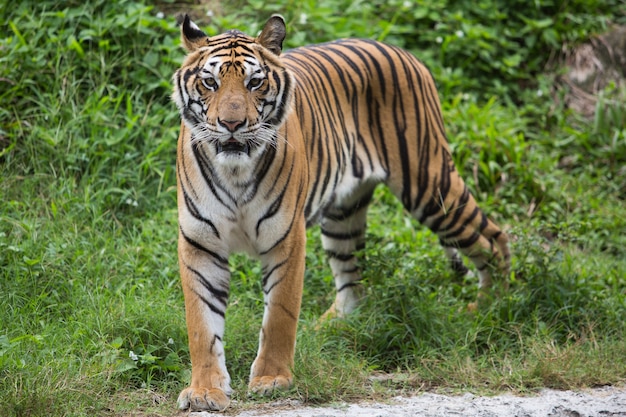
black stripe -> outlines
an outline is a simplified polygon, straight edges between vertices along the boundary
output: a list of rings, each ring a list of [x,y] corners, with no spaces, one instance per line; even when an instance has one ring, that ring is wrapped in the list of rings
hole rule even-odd
[[[205,217],[201,215],[197,207],[194,202],[189,196],[184,185],[182,182],[180,186],[183,193],[184,202],[190,213],[193,217],[201,221],[205,224],[211,229],[218,239],[220,238],[220,234],[218,230],[212,221]]]
[[[228,259],[209,249],[205,247],[185,234],[182,228],[183,227],[179,227],[180,232],[186,242],[195,248],[210,255],[216,261],[215,265],[225,270],[229,271],[228,263]]]
[[[439,231],[439,236],[443,239],[447,240],[451,240],[462,234],[473,223],[475,218],[479,215],[484,216],[484,214],[477,205],[472,213],[464,219],[462,223],[458,224],[451,224],[443,231]]]
[[[283,94],[280,101],[276,107],[275,105],[275,110],[276,114],[270,122],[275,125],[276,125],[283,121],[285,117],[287,110],[291,104],[288,99],[292,97],[292,90],[291,79],[289,75],[285,72],[279,74],[274,71],[273,74],[278,87]],[[279,82],[282,80],[284,81],[284,86]]]
[[[286,190],[291,183],[287,182],[286,186],[282,189],[280,193],[268,208],[265,213],[261,216],[257,222],[255,230],[258,238],[259,236],[261,223],[277,214],[283,201]]]
[[[362,178],[364,173],[363,168],[363,163],[357,154],[356,149],[353,149],[351,153],[352,153],[351,157],[352,165],[352,172],[354,177],[358,178]]]
[[[244,56],[253,56],[253,50],[242,42],[229,40],[228,41],[222,42],[216,45],[211,44],[209,47],[211,47],[209,54],[213,57],[226,56],[230,56],[234,53],[236,58],[245,54],[242,51],[249,53]],[[218,54],[222,51],[226,51],[226,54]]]
[[[209,300],[204,297],[197,292],[195,290],[194,292],[204,303],[210,310],[216,314],[217,314],[223,318],[225,318],[225,311],[222,310],[217,307]]]
[[[250,191],[246,193],[246,199],[241,204],[247,204],[255,198],[257,194],[259,185],[262,183],[272,166],[276,156],[276,149],[272,146],[268,146],[265,150],[261,160],[258,164],[254,172],[250,177],[251,180],[242,185],[242,188],[248,188],[252,187]],[[284,157],[282,162],[284,165]]]
[[[222,342],[222,338],[220,336],[216,335],[214,335],[210,345],[210,347],[209,351],[212,352],[215,345],[218,340],[221,342]]]
[[[352,288],[360,286],[360,284],[357,280],[356,282],[350,282],[343,285],[335,291],[338,293],[348,288]]]
[[[361,270],[360,269],[358,266],[354,266],[353,268],[342,270],[341,273],[348,274],[352,274],[357,273]]]
[[[468,238],[454,241],[454,247],[457,247],[461,249],[465,249],[470,247],[475,243],[478,241],[481,236],[479,233],[473,232]]]
[[[177,166],[176,164],[178,180],[181,184],[185,183],[190,185],[191,191],[194,197],[198,198],[198,195],[193,186],[187,172],[187,167],[185,161],[184,155],[180,155],[177,160]],[[183,127],[184,130],[188,128]],[[182,174],[184,174],[184,179],[182,175]]]
[[[364,232],[361,228],[353,231],[343,232],[332,232],[321,228],[321,233],[325,236],[333,239],[342,240],[350,240],[361,237]]]
[[[264,274],[262,280],[262,287],[264,288],[264,292],[268,295],[271,290],[277,283],[274,283],[269,289],[265,290],[265,286],[266,286],[269,279],[274,272],[286,264],[290,255],[288,258],[274,265],[271,270]]]
[[[482,265],[478,266],[478,264],[476,267],[478,271],[482,272],[486,270],[490,267],[490,262],[488,261]]]
[[[283,235],[277,239],[277,241],[272,244],[268,249],[259,252],[259,255],[264,255],[270,252],[288,237],[291,232],[297,219],[299,219],[299,210],[294,210],[292,218]],[[299,203],[302,198],[305,198],[304,193],[298,193],[297,197],[297,201],[295,205],[297,207],[301,207],[300,203]]]
[[[439,233],[441,225],[446,219],[448,219],[451,213],[455,213],[448,223],[445,230],[448,230],[454,226],[458,221],[464,210],[463,211],[464,204],[461,200],[463,196],[461,196],[458,200],[454,202],[447,210],[441,212],[439,216],[429,223],[429,228],[434,232]]]
[[[209,280],[205,277],[198,271],[185,263],[184,262],[185,267],[194,274],[195,274],[202,285],[206,289],[217,299],[225,305],[226,305],[230,293],[226,290],[219,289],[212,285]]]
[[[212,167],[212,163],[207,155],[202,151],[200,144],[197,142],[192,145],[192,150],[199,167],[202,175],[205,181],[212,193],[220,204],[229,209],[233,214],[234,212],[231,206],[225,203],[217,191],[216,186],[220,186],[220,189],[230,198],[233,203],[235,203],[235,199],[218,183],[213,182],[213,178],[218,178]]]
[[[340,253],[330,250],[326,250],[326,253],[329,258],[335,259],[346,262],[355,258],[354,254],[352,253],[344,254],[346,253]]]
[[[259,255],[265,255],[269,253],[283,241],[286,239],[286,238],[290,233],[293,227],[295,220],[297,216],[297,212],[294,212],[294,214],[287,228],[281,237],[280,237],[267,249],[259,252]]]
[[[271,303],[281,308],[293,321],[297,321],[298,319],[299,318],[295,315],[289,310],[281,303]]]
[[[457,255],[450,259],[450,262],[452,270],[457,274],[461,276],[462,276],[466,275],[469,271],[469,270],[465,265],[460,257],[460,256]]]
[[[332,207],[332,213],[329,209],[323,213],[323,216],[328,219],[333,221],[340,222],[344,221],[353,216],[360,210],[367,207],[371,201],[373,193],[369,192],[364,195],[352,205],[348,207]]]

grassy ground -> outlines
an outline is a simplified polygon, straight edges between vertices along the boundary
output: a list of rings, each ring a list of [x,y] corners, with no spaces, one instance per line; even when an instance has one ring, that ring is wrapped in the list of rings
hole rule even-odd
[[[210,33],[234,26],[254,33],[267,15],[280,10],[289,18],[292,36],[289,46],[346,35],[378,37],[410,48],[427,61],[440,81],[445,115],[457,163],[481,204],[512,236],[513,261],[510,291],[478,314],[468,315],[463,307],[476,296],[476,283],[454,278],[433,235],[405,216],[397,202],[383,189],[377,190],[362,262],[368,287],[365,303],[350,319],[315,330],[316,320],[333,299],[332,279],[319,243],[319,229],[310,230],[304,300],[298,339],[295,388],[285,395],[314,403],[389,395],[389,390],[444,389],[492,392],[503,390],[526,391],[541,387],[570,388],[620,383],[626,379],[626,173],[626,108],[611,106],[613,119],[584,120],[551,103],[548,76],[521,92],[509,86],[505,69],[501,84],[487,83],[488,96],[476,83],[477,76],[458,62],[459,72],[450,69],[446,54],[454,52],[452,40],[431,35],[430,49],[420,51],[407,28],[407,14],[374,10],[372,4],[345,6],[345,18],[334,15],[339,0],[313,6],[307,3],[258,12],[254,2],[236,6],[237,14],[215,8]],[[174,162],[179,117],[169,99],[171,75],[181,59],[173,15],[157,16],[169,3],[155,8],[132,2],[23,2],[16,6],[0,1],[0,236],[0,416],[172,415],[177,392],[188,382],[190,370],[182,295],[177,276]],[[239,255],[232,259],[233,291],[227,317],[226,350],[239,408],[256,403],[245,394],[248,371],[255,354],[262,311],[258,264]],[[468,43],[479,27],[467,12],[459,25]],[[421,20],[437,12],[442,23],[454,21],[437,2]],[[617,10],[597,10],[594,22],[600,22]],[[555,20],[567,34],[567,22]]]

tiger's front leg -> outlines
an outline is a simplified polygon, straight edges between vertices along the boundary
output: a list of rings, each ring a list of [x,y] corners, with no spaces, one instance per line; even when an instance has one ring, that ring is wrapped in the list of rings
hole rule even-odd
[[[260,333],[258,354],[251,368],[249,391],[261,395],[268,395],[276,390],[286,390],[293,384],[292,370],[294,362],[294,357],[297,325],[300,309],[305,266],[305,247],[306,239],[304,218],[302,221],[293,223],[290,235],[268,253],[261,257],[263,268],[263,289],[265,306],[262,327]]]
[[[179,240],[179,260],[181,279],[184,295],[192,370],[191,385],[181,392],[178,398],[178,407],[183,410],[200,411],[204,410],[221,411],[229,406],[231,393],[230,378],[226,368],[223,341],[226,308],[228,298],[230,274],[227,260],[216,252],[185,236],[181,230]]]

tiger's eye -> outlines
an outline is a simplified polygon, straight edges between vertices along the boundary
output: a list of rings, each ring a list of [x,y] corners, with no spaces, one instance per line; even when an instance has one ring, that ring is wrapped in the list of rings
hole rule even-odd
[[[214,78],[205,78],[201,80],[204,87],[211,90],[215,90],[217,86],[217,82],[216,81]]]
[[[252,78],[248,83],[248,87],[249,89],[253,89],[258,87],[262,84],[263,80],[262,78]]]

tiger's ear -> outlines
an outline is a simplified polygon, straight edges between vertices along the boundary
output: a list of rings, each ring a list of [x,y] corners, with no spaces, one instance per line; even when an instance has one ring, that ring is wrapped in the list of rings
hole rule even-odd
[[[256,41],[264,47],[272,52],[276,55],[280,55],[282,48],[282,44],[286,35],[286,25],[282,16],[278,15],[273,15],[266,23],[262,31],[256,39]]]
[[[208,37],[190,18],[189,16],[185,14],[183,20],[181,27],[181,39],[183,47],[189,52],[193,52],[202,46],[206,46],[206,41]]]

